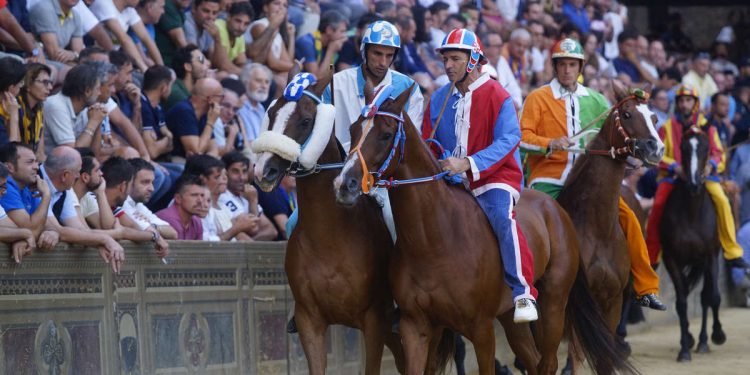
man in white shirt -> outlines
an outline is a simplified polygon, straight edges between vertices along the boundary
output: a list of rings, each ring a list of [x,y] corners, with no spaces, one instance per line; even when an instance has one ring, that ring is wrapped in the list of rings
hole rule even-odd
[[[135,66],[142,71],[146,70],[148,66],[142,58],[133,40],[127,33],[131,28],[148,50],[152,60],[156,64],[162,65],[163,61],[154,41],[150,37],[138,13],[134,7],[138,5],[139,0],[96,0],[90,7],[90,9],[100,22],[104,24],[114,38],[119,41],[122,49],[133,59]]]
[[[485,57],[490,61],[487,65],[495,68],[497,74],[496,78],[510,95],[518,111],[522,106],[522,91],[511,70],[506,59],[502,56],[501,52],[503,43],[502,39],[499,34],[491,33],[486,36],[484,47]]]
[[[139,158],[128,160],[134,169],[135,173],[130,192],[122,206],[125,213],[142,230],[152,227],[158,230],[162,238],[172,240],[177,238],[177,234],[170,224],[156,216],[145,204],[149,201],[154,190],[153,182],[155,177],[155,168],[151,163]]]
[[[257,232],[247,233],[255,240],[272,240],[276,238],[278,233],[269,219],[263,213],[261,208],[258,203],[257,191],[250,183],[250,160],[238,151],[233,151],[224,155],[222,159],[227,171],[227,191],[222,194],[218,197],[219,204],[228,207],[232,214],[233,219],[241,215],[248,214],[252,216],[256,216],[260,219]]]
[[[75,209],[75,193],[70,190],[81,169],[82,162],[80,154],[73,148],[66,146],[58,146],[51,151],[41,170],[45,181],[50,188],[51,198],[46,225],[47,229],[60,232],[60,241],[81,245],[96,246],[105,262],[110,264],[114,272],[119,272],[125,257],[123,247],[109,236],[99,231],[91,230],[82,222]]]

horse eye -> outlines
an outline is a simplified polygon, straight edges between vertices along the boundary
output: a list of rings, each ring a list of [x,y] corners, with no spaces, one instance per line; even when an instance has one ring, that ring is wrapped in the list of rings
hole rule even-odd
[[[302,126],[308,127],[307,126],[311,125],[312,121],[313,120],[309,118],[305,118],[302,122]]]
[[[387,141],[391,139],[393,135],[392,133],[385,132],[380,135],[379,140],[383,141]]]
[[[625,119],[629,119],[631,118],[631,114],[628,112],[623,112],[623,116]]]

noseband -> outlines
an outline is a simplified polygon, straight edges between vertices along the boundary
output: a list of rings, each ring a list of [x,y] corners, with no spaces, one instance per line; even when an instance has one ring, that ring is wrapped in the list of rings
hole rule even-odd
[[[397,169],[404,157],[405,141],[404,120],[402,116],[389,112],[378,110],[369,118],[356,147],[349,152],[349,157],[356,153],[359,159],[363,174],[361,185],[363,193],[367,194],[375,186],[379,186],[391,187],[387,180],[379,179],[388,168],[396,153],[396,149],[400,147],[400,153],[396,167]],[[395,138],[387,157],[377,171],[371,172],[367,166],[362,153],[361,148],[368,133],[372,127],[376,116],[385,116],[397,120],[397,129]]]
[[[586,154],[609,156],[613,159],[625,159],[629,156],[635,157],[638,150],[638,139],[631,137],[622,124],[620,114],[620,109],[628,100],[634,100],[639,104],[645,104],[648,99],[648,94],[641,89],[632,90],[632,94],[622,99],[607,112],[614,116],[614,124],[617,131],[623,139],[624,145],[623,147],[616,148],[613,146],[615,141],[615,133],[611,132],[609,142],[611,146],[609,150],[586,150]],[[598,117],[594,122],[598,121]]]

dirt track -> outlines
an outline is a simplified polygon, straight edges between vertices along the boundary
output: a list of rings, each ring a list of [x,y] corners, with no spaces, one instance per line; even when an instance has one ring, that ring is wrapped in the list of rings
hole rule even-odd
[[[704,354],[692,353],[692,363],[676,363],[679,346],[679,328],[676,319],[673,324],[662,324],[642,327],[632,326],[632,333],[628,339],[633,351],[633,361],[642,374],[647,375],[655,374],[662,375],[704,374],[708,375],[729,374],[750,374],[750,310],[745,308],[725,308],[720,311],[720,319],[727,335],[727,342],[721,346],[712,345],[709,340],[710,353]],[[697,341],[700,328],[700,318],[695,318],[690,321],[691,332]],[[709,314],[709,337],[711,323]],[[671,315],[676,313],[671,309]]]
[[[676,360],[679,348],[679,325],[672,300],[666,313],[648,312],[649,322],[628,326],[629,334],[628,341],[631,345],[633,353],[631,361],[642,375],[750,375],[750,309],[723,307],[720,311],[720,319],[727,337],[726,344],[719,346],[714,345],[709,341],[710,354],[699,354],[692,351],[692,363],[678,363]],[[506,364],[512,363],[513,357],[503,336],[498,342],[497,357]],[[695,317],[690,320],[690,330],[697,341],[700,328],[700,320],[697,310],[692,310]],[[567,345],[563,343],[558,355],[561,367],[564,365]],[[466,357],[467,369],[476,369],[476,363],[472,353]],[[709,314],[708,335],[711,336],[711,319]],[[455,374],[455,369],[450,367],[449,374]],[[469,370],[469,374],[474,375],[478,372]],[[689,306],[690,309],[698,309],[698,306]],[[499,336],[504,335],[496,327]],[[591,374],[586,369],[582,374]],[[515,368],[513,374],[520,374]]]

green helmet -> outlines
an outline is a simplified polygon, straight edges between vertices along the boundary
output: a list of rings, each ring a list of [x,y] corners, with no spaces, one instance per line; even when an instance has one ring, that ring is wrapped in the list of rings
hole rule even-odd
[[[566,38],[557,42],[552,48],[551,53],[551,57],[553,60],[557,58],[569,58],[578,59],[585,62],[585,58],[582,46],[579,42],[575,40],[570,38]]]

